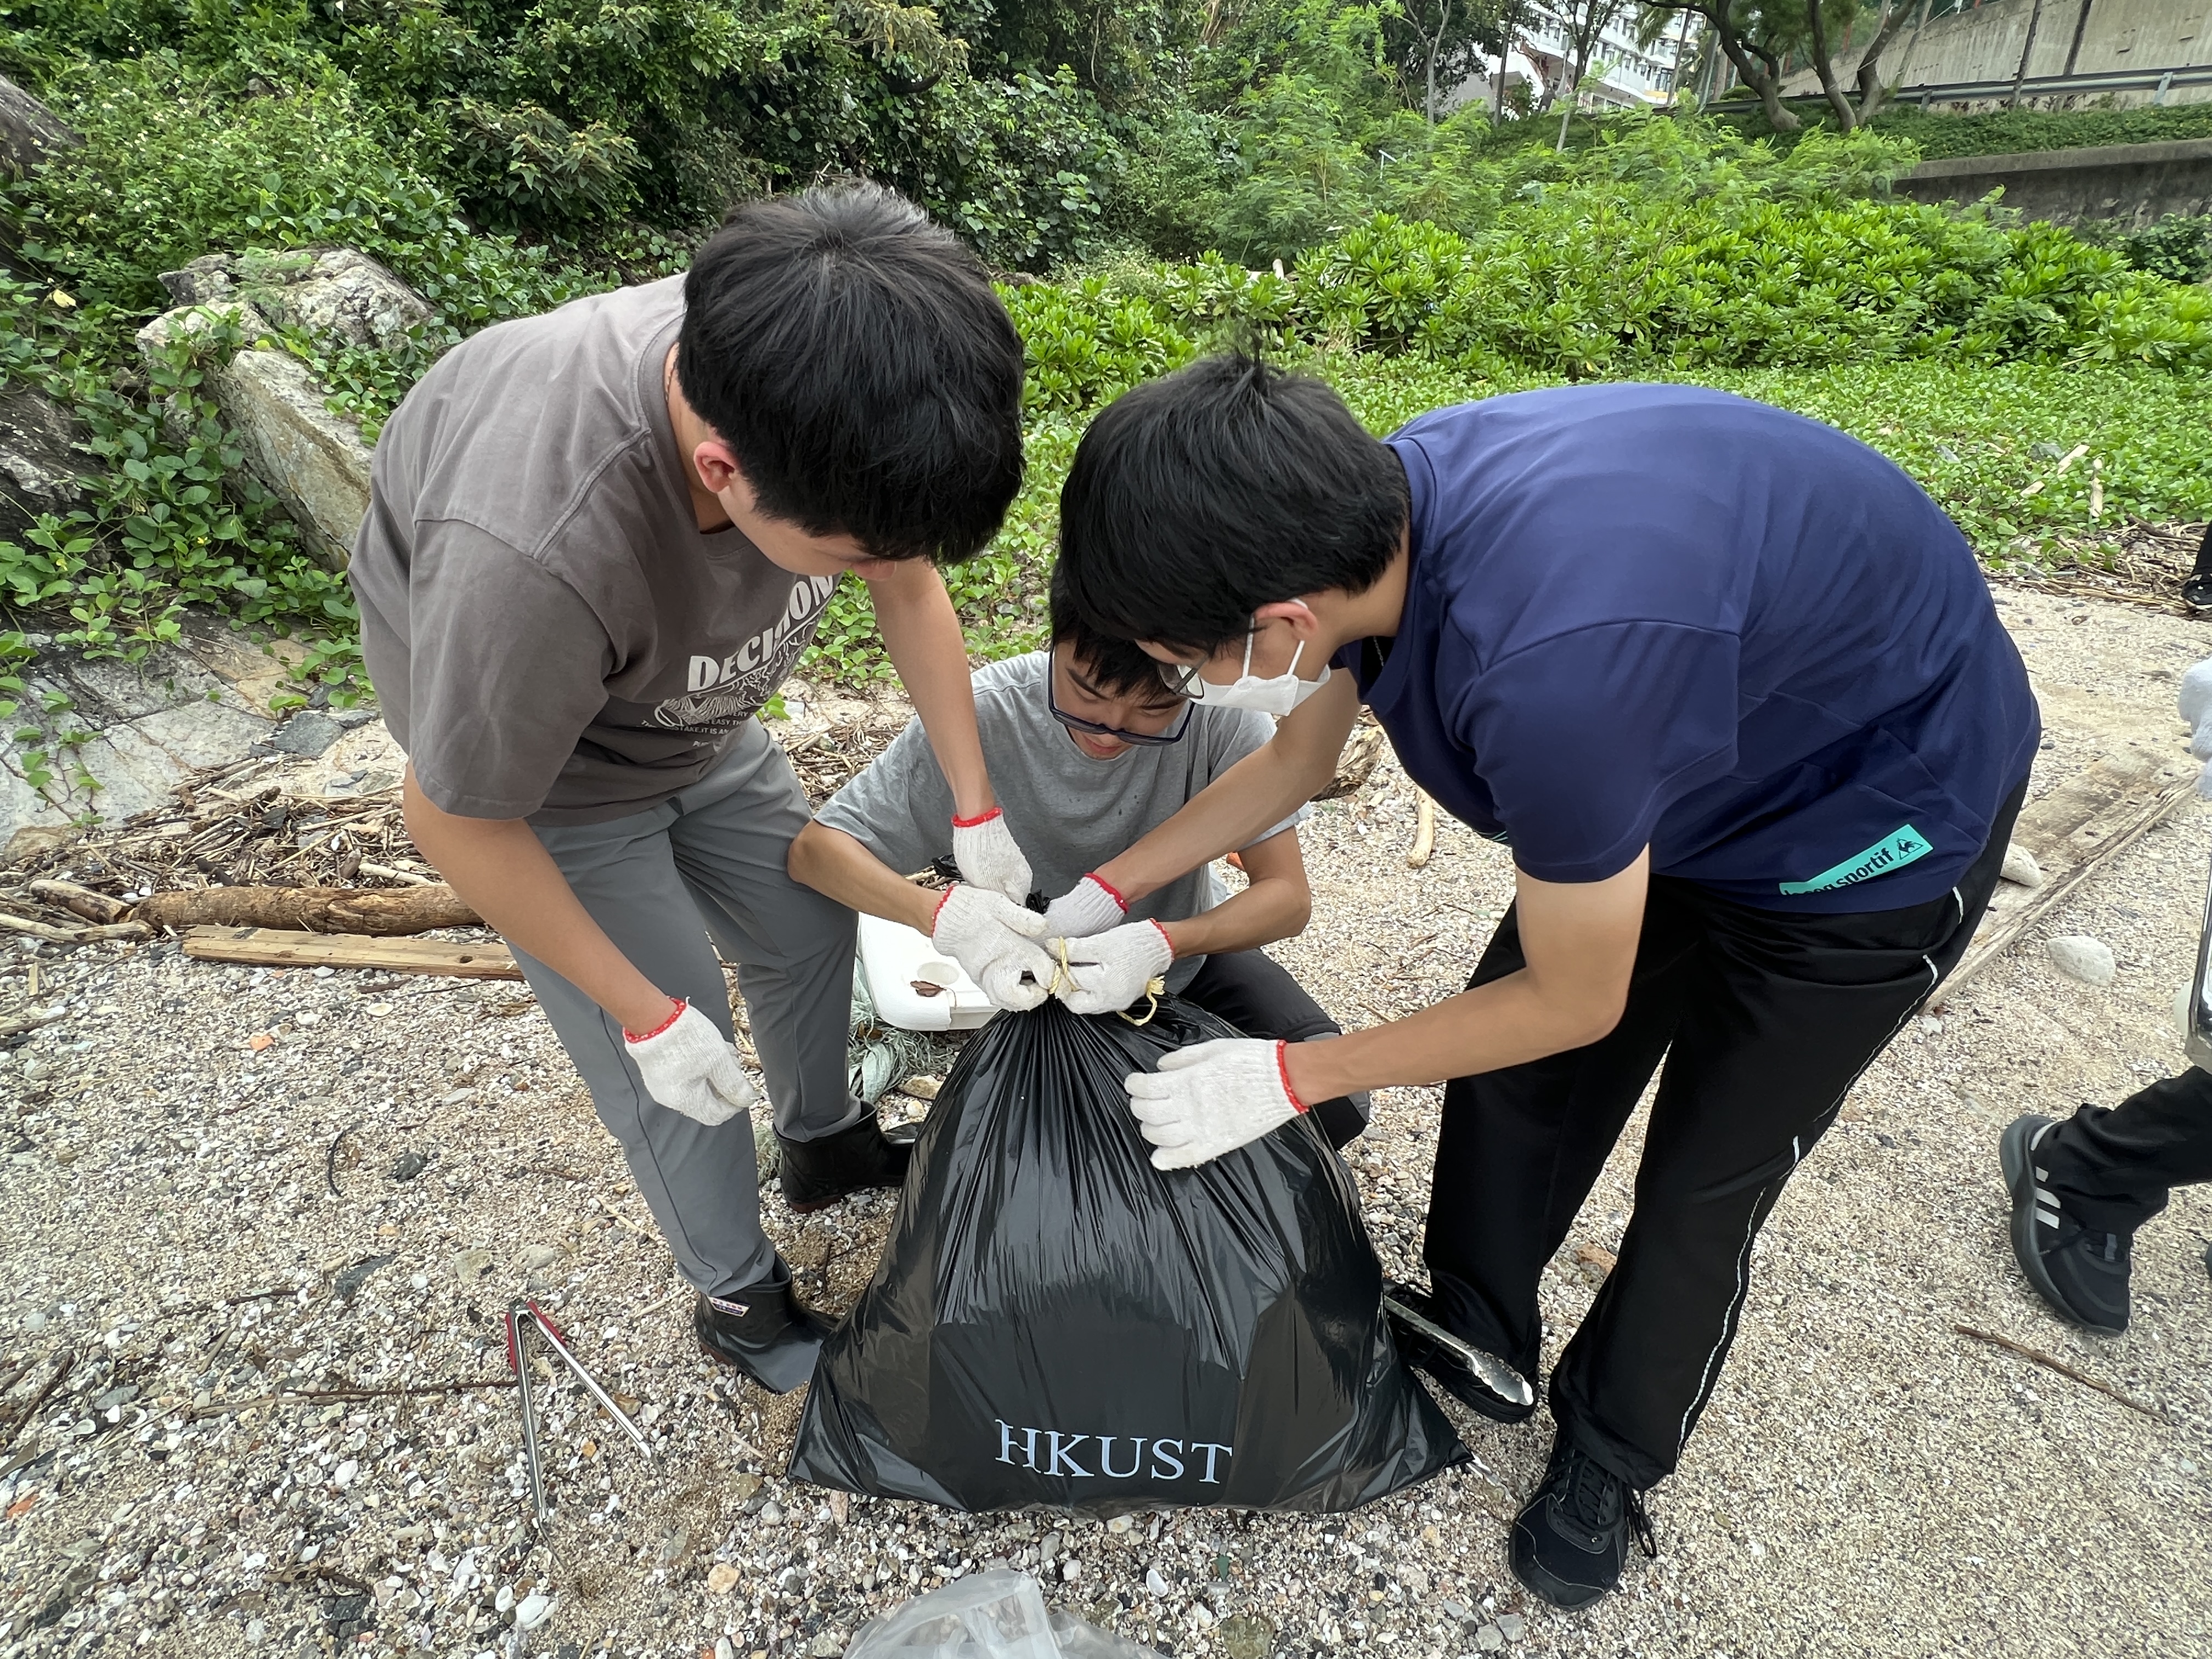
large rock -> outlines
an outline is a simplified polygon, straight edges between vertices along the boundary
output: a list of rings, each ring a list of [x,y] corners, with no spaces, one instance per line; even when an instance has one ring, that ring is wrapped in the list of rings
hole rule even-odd
[[[212,254],[193,261],[179,270],[162,274],[161,280],[179,306],[234,304],[242,301],[280,326],[297,327],[322,338],[392,349],[434,315],[428,302],[380,263],[356,249],[340,248],[317,252]]]
[[[21,178],[36,165],[82,143],[82,137],[58,118],[44,103],[4,76],[0,76],[0,173],[12,179]]]
[[[76,446],[83,435],[73,416],[55,401],[27,386],[0,391],[0,541],[22,542],[25,532],[42,514],[63,514],[82,504],[85,495],[80,483],[86,459]]]
[[[208,389],[245,448],[247,468],[287,507],[311,550],[332,569],[343,570],[368,501],[371,454],[354,422],[329,410],[325,393],[300,360],[283,350],[248,347],[207,377]],[[178,337],[204,331],[225,314],[235,313],[247,338],[268,336],[270,322],[254,306],[243,301],[183,307],[156,318],[138,332],[141,349],[151,354]]]
[[[148,324],[137,337],[149,352],[179,335],[204,329],[216,314],[234,312],[249,341],[291,327],[330,342],[391,349],[434,315],[429,303],[379,262],[356,249],[207,255],[161,278],[179,306]],[[210,391],[245,445],[249,469],[285,504],[313,551],[333,569],[343,569],[369,498],[370,453],[354,422],[329,410],[325,392],[300,361],[283,350],[248,347],[209,379]]]
[[[242,691],[222,658],[204,661],[192,635],[212,631],[196,622],[181,644],[157,647],[138,665],[49,649],[29,668],[21,708],[0,735],[0,842],[17,856],[88,816],[112,821],[161,805],[191,771],[240,758],[267,740],[273,726],[264,704]],[[47,780],[38,781],[33,752],[44,756]],[[66,747],[58,739],[75,732],[87,734],[82,744]],[[77,775],[81,769],[94,781],[89,789]]]
[[[46,105],[6,77],[0,76],[0,185],[21,178],[34,167],[82,143],[81,136],[59,119]],[[27,277],[33,274],[20,259],[21,229],[4,195],[0,195],[0,267]]]

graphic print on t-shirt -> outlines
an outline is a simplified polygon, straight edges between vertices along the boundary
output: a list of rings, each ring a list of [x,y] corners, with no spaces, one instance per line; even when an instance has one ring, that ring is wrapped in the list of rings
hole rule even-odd
[[[687,694],[663,700],[652,712],[653,723],[665,728],[686,731],[717,731],[730,728],[751,715],[774,695],[812,635],[813,625],[835,586],[836,578],[816,576],[794,581],[783,616],[723,658],[695,654],[690,657]]]

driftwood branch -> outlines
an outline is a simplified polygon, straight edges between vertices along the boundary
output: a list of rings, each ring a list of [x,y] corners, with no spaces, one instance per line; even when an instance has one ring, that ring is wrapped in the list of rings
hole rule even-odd
[[[182,951],[188,958],[283,967],[329,966],[404,974],[453,976],[484,980],[519,980],[523,977],[507,946],[497,942],[465,944],[412,939],[386,939],[289,930],[199,927],[185,931]]]
[[[196,926],[265,927],[325,933],[390,936],[417,934],[435,929],[482,925],[475,912],[447,886],[435,883],[398,891],[334,887],[223,887],[157,894],[138,905],[134,920],[174,930]]]
[[[1417,789],[1417,817],[1414,838],[1407,857],[1407,863],[1409,868],[1421,869],[1429,862],[1433,853],[1437,830],[1437,807],[1433,799],[1426,792]]]
[[[1994,1346],[2033,1362],[2110,1397],[2133,1410],[2172,1427],[2172,1419],[2160,1408],[2142,1402],[2084,1373],[2053,1356],[2012,1339],[1962,1323],[1954,1323],[1956,1333]]]
[[[129,902],[89,890],[76,884],[57,878],[39,878],[28,883],[28,890],[36,896],[56,904],[94,923],[105,925],[122,922],[129,917],[132,907]]]

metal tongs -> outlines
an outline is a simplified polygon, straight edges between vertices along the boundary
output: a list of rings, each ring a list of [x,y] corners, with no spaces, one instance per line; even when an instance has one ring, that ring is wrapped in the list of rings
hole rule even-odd
[[[649,1463],[657,1464],[657,1457],[645,1433],[620,1407],[568,1346],[558,1325],[530,1297],[516,1297],[505,1313],[507,1361],[518,1377],[526,1457],[535,1516],[541,1528],[550,1520],[540,1457],[538,1422],[531,1374],[524,1349],[524,1328],[534,1325],[547,1346],[562,1361],[599,1404],[635,1442]]]
[[[1534,1396],[1532,1387],[1520,1374],[1503,1360],[1476,1347],[1425,1316],[1400,1300],[1386,1294],[1382,1301],[1386,1315],[1419,1334],[1480,1380],[1493,1394],[1517,1407],[1533,1406]]]

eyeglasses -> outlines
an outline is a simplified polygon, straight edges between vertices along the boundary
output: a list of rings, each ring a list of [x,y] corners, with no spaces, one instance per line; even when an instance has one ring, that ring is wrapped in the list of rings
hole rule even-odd
[[[1160,680],[1176,696],[1187,699],[1195,699],[1202,696],[1200,671],[1205,665],[1203,661],[1196,664],[1162,663],[1158,665]]]
[[[1185,703],[1182,718],[1171,732],[1152,733],[1133,732],[1072,715],[1059,708],[1052,686],[1053,675],[1048,669],[1047,676],[1048,708],[1053,717],[1066,727],[1095,736],[1114,738],[1134,745],[1164,745],[1180,741],[1187,732],[1192,715],[1192,705]]]

